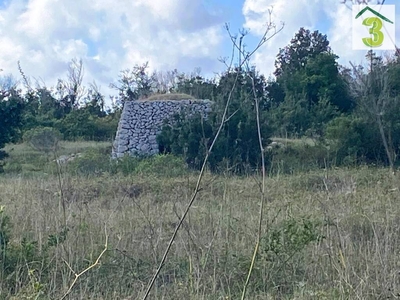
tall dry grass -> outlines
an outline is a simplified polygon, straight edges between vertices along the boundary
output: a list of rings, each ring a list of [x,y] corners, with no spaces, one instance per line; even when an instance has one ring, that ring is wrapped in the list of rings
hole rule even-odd
[[[66,299],[140,299],[194,188],[197,178],[193,175],[172,178],[148,175],[125,177],[118,175],[101,175],[94,177],[81,177],[63,174],[63,190],[67,205],[67,222],[69,230],[63,240],[63,215],[59,199],[59,187],[56,177],[46,175],[26,178],[16,175],[0,177],[0,206],[4,206],[3,215],[9,216],[11,225],[9,250],[19,254],[11,265],[14,269],[4,269],[4,255],[1,259],[0,299],[59,299],[70,287],[75,275],[94,263],[104,248],[106,230],[108,237],[108,247],[98,266],[91,269],[78,279]],[[266,182],[268,189],[263,237],[258,258],[247,291],[247,299],[397,299],[399,295],[400,198],[397,179],[390,176],[386,169],[361,168],[357,169],[314,172],[299,175],[270,177]],[[259,196],[259,179],[252,177],[226,177],[207,174],[197,201],[172,247],[172,251],[151,294],[151,299],[236,299],[240,296],[246,277],[258,228]],[[26,244],[32,248],[27,254]],[[22,240],[25,248],[21,251]]]

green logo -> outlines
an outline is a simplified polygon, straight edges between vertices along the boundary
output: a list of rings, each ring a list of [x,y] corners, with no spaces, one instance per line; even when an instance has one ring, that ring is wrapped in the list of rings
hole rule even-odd
[[[367,6],[358,13],[355,18],[357,19],[358,18],[368,10],[369,11],[375,15],[375,17],[369,17],[365,19],[362,23],[364,26],[372,27],[369,29],[369,33],[373,36],[371,37],[366,37],[362,38],[363,44],[369,47],[379,47],[383,44],[384,40],[384,35],[382,31],[381,30],[383,26],[382,20],[383,20],[392,24],[393,24],[393,22],[387,18],[382,15],[378,12]]]

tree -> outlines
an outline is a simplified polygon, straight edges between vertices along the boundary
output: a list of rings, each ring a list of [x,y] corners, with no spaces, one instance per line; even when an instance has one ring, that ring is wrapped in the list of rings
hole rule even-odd
[[[120,96],[124,101],[137,100],[142,98],[146,98],[152,94],[155,90],[155,84],[157,81],[156,74],[149,75],[147,71],[149,66],[147,62],[142,65],[135,65],[132,69],[128,69],[121,71],[119,77],[118,84],[110,83],[110,87],[118,90]]]
[[[212,152],[209,157],[209,166],[212,171],[219,171],[221,166],[225,171],[227,167],[235,172],[241,173],[260,166],[259,147],[259,141],[257,131],[253,85],[251,78],[254,77],[255,94],[260,98],[259,104],[261,112],[266,100],[265,93],[266,79],[253,68],[249,71],[241,70],[237,68],[222,74],[218,84],[215,89],[214,104],[213,109],[206,120],[197,115],[193,118],[188,118],[184,114],[176,115],[170,122],[173,126],[168,125],[164,126],[157,140],[162,151],[186,157],[186,161],[191,167],[199,169],[212,140],[218,129],[226,103],[226,99],[231,95],[231,101],[227,111],[228,117]],[[271,131],[266,119],[266,113],[261,113],[260,121],[263,138],[262,142],[265,147],[268,143]]]
[[[83,108],[89,111],[89,113],[93,116],[100,117],[104,117],[106,116],[105,107],[105,100],[103,95],[101,94],[100,89],[96,84],[94,81],[89,87],[86,97],[85,96],[83,106],[81,109]]]
[[[192,96],[197,99],[212,99],[216,91],[217,84],[216,86],[215,80],[205,78],[199,75],[200,72],[195,72],[189,75],[182,73],[177,76],[176,84],[172,90],[177,93],[181,93],[188,94]]]
[[[308,99],[313,104],[318,103],[319,99],[324,98],[328,99],[330,103],[338,108],[342,112],[346,112],[353,108],[354,104],[351,98],[345,81],[339,72],[337,61],[336,63],[337,56],[331,53],[320,53],[314,57],[310,58],[305,67],[304,82],[302,82]]]
[[[301,27],[299,31],[291,41],[289,45],[282,49],[280,49],[275,62],[276,69],[274,73],[275,77],[279,77],[286,73],[291,73],[305,67],[309,58],[313,58],[322,53],[330,53],[331,50],[329,46],[329,42],[326,35],[323,35],[317,31],[312,32]]]
[[[68,67],[68,71],[67,80],[63,80],[59,79],[57,86],[57,93],[59,97],[59,100],[62,106],[66,107],[69,111],[78,108],[80,103],[79,102],[84,96],[86,94],[85,87],[82,85],[84,72],[82,59],[77,60],[76,58],[71,60]]]
[[[275,80],[268,83],[267,88],[271,119],[274,120],[276,132],[297,136],[307,133],[321,137],[324,131],[322,127],[340,112],[345,113],[350,111],[354,106],[346,81],[339,71],[339,66],[336,61],[338,57],[330,50],[328,38],[317,31],[312,32],[301,28],[289,45],[279,51],[276,61]]]
[[[268,109],[273,107],[275,106],[279,106],[284,101],[285,97],[285,92],[283,87],[282,84],[275,80],[271,78],[269,78],[267,82],[265,87],[267,100],[266,103]]]
[[[378,129],[391,171],[394,172],[396,156],[396,150],[400,145],[400,137],[393,139],[394,128],[398,129],[400,108],[399,98],[398,94],[399,84],[396,79],[400,78],[400,66],[395,61],[384,63],[381,57],[378,57],[373,51],[369,51],[366,56],[370,61],[370,66],[367,72],[360,68],[353,65],[354,75],[355,79],[351,83],[352,90],[358,102],[359,110],[360,115],[366,120],[372,121]]]
[[[5,145],[7,143],[15,140],[19,133],[19,130],[22,126],[22,112],[24,107],[24,103],[19,91],[12,88],[9,90],[0,90],[0,160],[6,157],[6,153],[2,149]]]

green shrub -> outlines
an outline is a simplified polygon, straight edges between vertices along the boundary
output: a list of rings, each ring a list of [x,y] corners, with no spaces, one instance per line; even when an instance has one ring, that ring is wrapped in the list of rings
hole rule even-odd
[[[115,169],[119,172],[126,176],[130,174],[134,174],[135,173],[139,163],[139,159],[138,158],[127,155],[124,156],[116,160],[115,161]]]
[[[338,165],[343,164],[376,163],[387,163],[386,154],[384,150],[377,126],[364,119],[352,116],[341,116],[328,123],[326,130],[326,138],[331,147],[331,153],[334,155]]]
[[[292,174],[298,172],[310,171],[310,170],[323,168],[334,164],[334,160],[330,157],[329,150],[323,144],[319,143],[312,145],[305,143],[300,143],[298,144],[292,144],[270,151],[269,161],[270,167],[270,173],[277,174],[277,173]]]
[[[256,122],[243,111],[235,113],[224,127],[213,148],[208,160],[208,166],[212,172],[220,172],[230,169],[237,173],[245,173],[251,169],[257,168],[260,164],[260,153]],[[208,148],[210,147],[218,128],[218,121],[209,119],[205,120],[198,114],[189,118],[183,113],[179,115],[177,113],[172,121],[173,126],[165,124],[162,131],[157,137],[157,141],[160,147],[161,153],[169,153],[184,158],[188,166],[193,169],[199,170],[203,163]],[[262,129],[264,146],[269,142],[269,129],[263,124]]]
[[[267,114],[263,110],[265,98],[265,78],[253,70],[245,72],[239,69],[223,74],[216,89],[212,110],[205,119],[198,113],[191,117],[183,112],[172,117],[163,128],[157,139],[160,148],[160,152],[173,154],[184,158],[189,167],[197,170],[201,168],[207,152],[220,126],[225,110],[227,98],[231,100],[225,116],[223,127],[209,157],[208,164],[209,169],[214,172],[224,172],[228,169],[236,173],[245,173],[250,169],[257,169],[260,165],[260,150],[255,110],[254,92],[257,96],[260,110],[260,128],[263,138],[262,143],[264,147],[268,145],[271,131],[267,121]],[[254,78],[254,87],[251,79]]]
[[[279,287],[276,292],[279,296],[293,294],[295,286],[307,276],[305,268],[306,264],[304,261],[305,257],[304,252],[311,244],[320,242],[324,237],[321,233],[323,222],[307,217],[301,218],[291,218],[273,226],[263,238],[261,244],[262,256],[266,263],[266,268],[269,274],[268,279],[270,287]]]
[[[61,133],[57,130],[53,128],[47,127],[37,127],[32,129],[25,132],[23,138],[24,142],[28,143],[33,149],[47,153],[56,151],[58,148],[58,144],[62,137]]]
[[[106,172],[113,172],[110,154],[109,155],[108,149],[90,148],[84,152],[81,157],[77,157],[72,161],[68,163],[67,168],[68,172],[81,175],[97,175]]]
[[[179,176],[187,173],[188,169],[185,163],[182,159],[172,155],[158,155],[150,156],[134,157],[127,155],[118,159],[111,159],[109,148],[104,149],[92,148],[82,153],[82,156],[75,159],[68,163],[67,168],[68,172],[83,175],[97,175],[103,173],[112,173],[110,174],[120,173],[125,176],[130,175],[145,174],[159,176]]]

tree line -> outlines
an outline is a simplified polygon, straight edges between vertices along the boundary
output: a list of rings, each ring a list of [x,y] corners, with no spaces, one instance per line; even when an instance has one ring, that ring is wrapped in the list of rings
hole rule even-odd
[[[23,93],[16,80],[9,76],[3,76],[0,81],[0,149],[8,142],[19,142],[27,131],[40,127],[51,127],[58,130],[65,140],[111,140],[115,134],[123,102],[146,98],[153,94],[184,93],[200,99],[210,99],[214,101],[214,109],[205,121],[199,114],[190,120],[184,115],[174,115],[173,126],[165,125],[158,139],[161,150],[185,157],[188,164],[195,168],[199,167],[219,125],[228,95],[232,92],[232,100],[228,109],[228,119],[209,159],[210,167],[216,170],[221,167],[241,171],[255,168],[260,164],[254,97],[257,101],[265,148],[269,145],[271,137],[299,138],[308,137],[328,149],[336,164],[351,163],[374,163],[387,164],[394,168],[400,144],[400,107],[398,99],[400,84],[400,61],[398,53],[384,57],[377,56],[372,50],[366,54],[367,65],[340,66],[337,61],[338,56],[331,50],[327,36],[319,32],[300,28],[288,45],[280,50],[276,56],[274,77],[267,78],[258,72],[256,66],[245,68],[237,65],[210,79],[202,76],[199,68],[189,75],[176,70],[165,72],[148,72],[148,63],[121,71],[117,84],[110,85],[118,91],[120,102],[114,102],[111,108],[105,108],[105,98],[94,83],[85,88],[82,83],[83,73],[82,61],[74,59],[70,64],[67,79],[58,81],[56,87],[52,88],[37,84],[34,88],[20,67],[22,82],[26,89]]]

